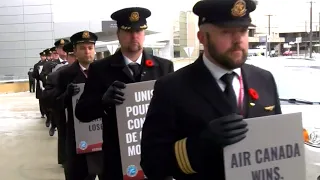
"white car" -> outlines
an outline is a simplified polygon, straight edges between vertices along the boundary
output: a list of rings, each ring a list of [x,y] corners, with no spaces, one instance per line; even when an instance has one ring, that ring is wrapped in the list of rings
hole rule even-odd
[[[300,132],[296,132],[304,136],[305,142],[306,169],[307,175],[306,180],[320,180],[320,105],[320,61],[306,58],[296,57],[282,57],[268,58],[259,56],[261,57],[249,57],[246,63],[251,64],[269,71],[273,74],[277,85],[279,95],[281,99],[281,108],[283,113],[287,113],[302,112],[304,129]],[[176,64],[178,69],[193,62],[188,61],[179,61],[174,63]]]
[[[259,62],[252,61],[246,62],[248,63],[269,70],[274,76],[277,85],[279,96],[281,100],[281,108],[283,113],[287,113],[302,112],[303,124],[304,130],[296,133],[301,133],[304,137],[305,143],[306,169],[307,175],[306,180],[320,180],[320,102],[320,66],[318,62],[305,60],[287,59],[269,60],[269,59],[262,62],[259,59]]]

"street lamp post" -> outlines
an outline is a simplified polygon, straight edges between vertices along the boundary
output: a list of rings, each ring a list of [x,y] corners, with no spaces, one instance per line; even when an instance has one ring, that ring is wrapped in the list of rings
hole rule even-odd
[[[320,53],[320,12],[319,15],[319,27],[318,25],[319,35],[318,33],[319,40],[318,53]]]
[[[269,57],[271,54],[271,45],[270,41],[271,37],[271,16],[274,16],[270,14],[267,14],[269,15],[265,15],[268,16],[268,37],[265,39],[269,40],[267,42],[267,48],[269,52]]]
[[[312,46],[313,48],[312,43],[313,45],[312,40],[313,36],[312,25],[312,9],[313,11],[312,6],[314,2],[312,1],[308,2],[310,3],[310,30],[309,39],[309,43],[310,53],[309,51],[310,55],[310,58],[312,58]]]

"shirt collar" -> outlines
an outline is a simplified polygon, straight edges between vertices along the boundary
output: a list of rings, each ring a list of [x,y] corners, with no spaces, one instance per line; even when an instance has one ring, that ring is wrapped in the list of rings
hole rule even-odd
[[[219,80],[223,75],[227,73],[230,73],[233,72],[229,70],[229,71],[222,68],[211,62],[205,55],[204,53],[203,56],[203,61],[206,67],[208,68],[210,72],[216,80]],[[239,78],[241,75],[241,68],[237,68],[232,71],[234,72],[238,75]]]
[[[129,59],[129,58],[124,55],[123,55],[125,62],[126,66],[127,65],[131,63],[133,63],[133,61]],[[141,65],[142,57],[143,53],[141,53],[139,57],[135,63],[137,63]]]
[[[88,70],[84,67],[83,67],[79,62],[80,67],[83,71]]]

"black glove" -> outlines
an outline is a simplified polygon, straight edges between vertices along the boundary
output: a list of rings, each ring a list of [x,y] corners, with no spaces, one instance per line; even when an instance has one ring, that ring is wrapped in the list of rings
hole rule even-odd
[[[247,123],[243,120],[243,116],[236,114],[233,114],[226,116],[212,120],[208,125],[208,127],[201,133],[200,138],[211,142],[219,146],[224,147],[238,142],[242,140],[246,137],[246,132],[248,131],[247,127]]]
[[[58,63],[53,62],[49,62],[49,65],[52,70],[57,64]]]
[[[114,81],[109,87],[105,93],[104,94],[102,98],[102,100],[103,104],[108,106],[113,105],[122,104],[125,99],[123,96],[124,96],[124,93],[120,90],[123,89],[126,87],[125,83],[118,81]]]
[[[72,83],[70,83],[67,87],[66,93],[67,91],[67,96],[73,96],[79,93],[80,91],[80,87],[79,87],[76,85]]]

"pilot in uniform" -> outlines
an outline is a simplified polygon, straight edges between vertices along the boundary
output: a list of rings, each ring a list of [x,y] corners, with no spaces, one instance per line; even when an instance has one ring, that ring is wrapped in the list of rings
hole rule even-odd
[[[249,14],[257,8],[253,0],[203,0],[196,3],[193,8],[193,12],[199,17],[199,27],[198,38],[204,47],[204,51],[195,62],[175,72],[156,81],[153,94],[146,117],[142,132],[141,149],[141,167],[149,180],[160,180],[170,176],[177,180],[225,180],[223,147],[239,142],[244,139],[248,130],[247,123],[242,119],[281,114],[281,110],[275,81],[273,76],[270,72],[251,65],[245,64],[248,50],[248,27],[252,25]]]
[[[117,33],[121,49],[111,56],[96,61],[91,64],[88,73],[88,78],[82,95],[76,107],[75,113],[79,120],[85,122],[89,122],[102,117],[103,125],[103,142],[104,164],[104,180],[122,180],[123,178],[118,135],[116,112],[115,105],[120,104],[124,101],[123,93],[119,90],[125,88],[125,84],[141,82],[144,81],[155,80],[170,73],[174,70],[172,61],[148,54],[143,48],[143,44],[145,36],[145,29],[147,29],[147,24],[146,20],[151,14],[150,10],[138,7],[121,9],[115,12],[110,17],[117,21],[118,30]]]

